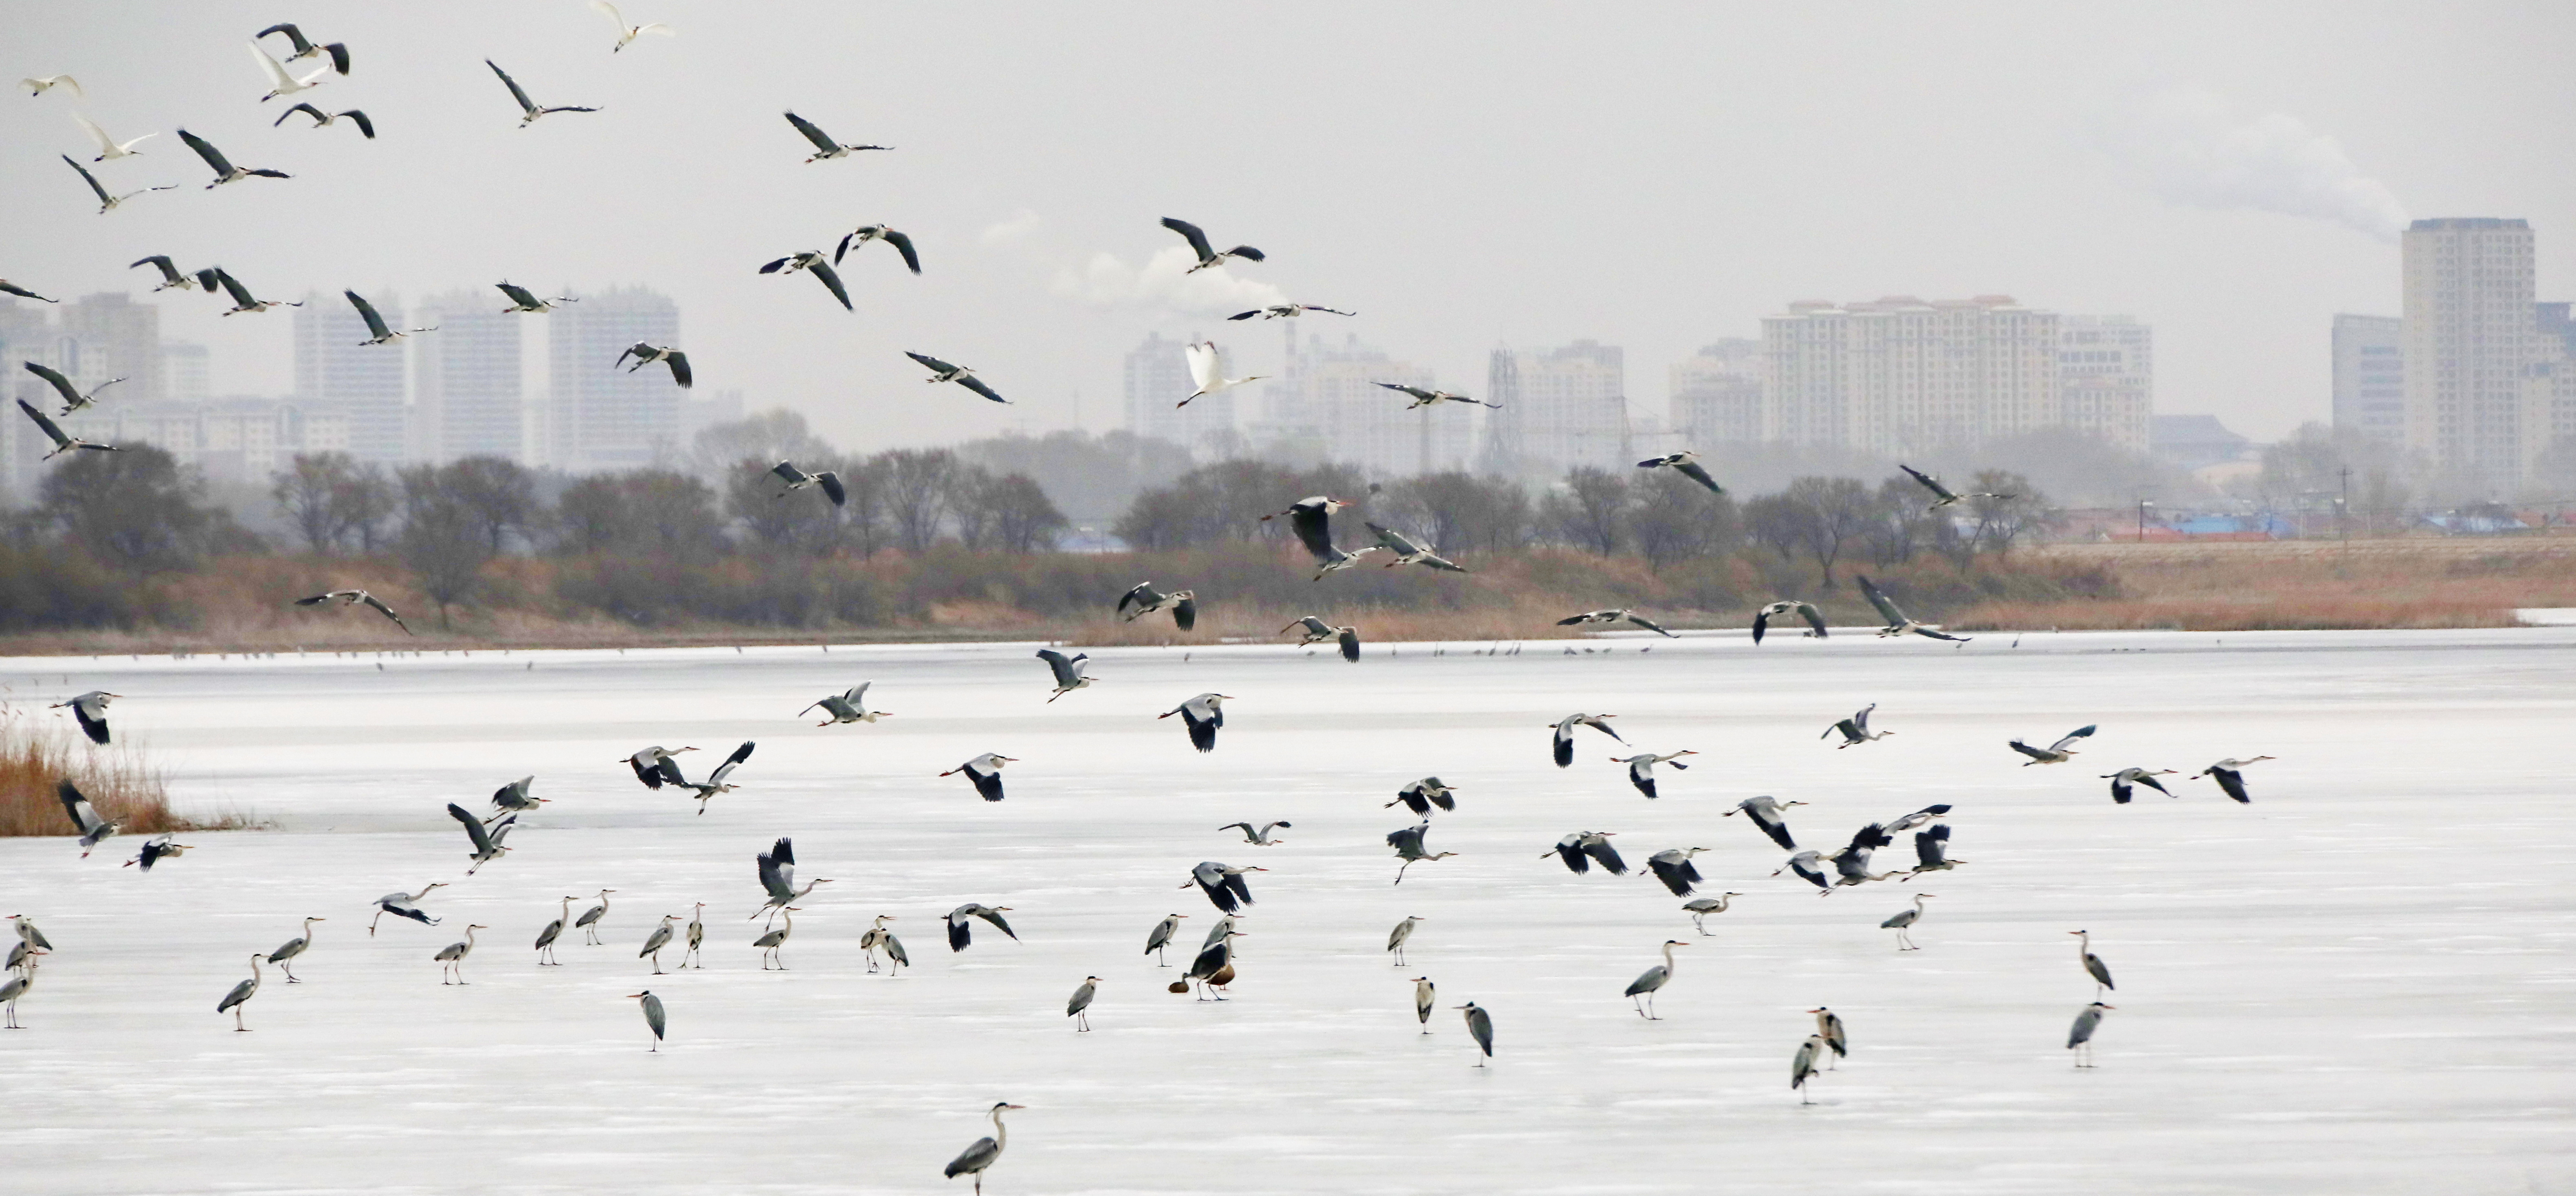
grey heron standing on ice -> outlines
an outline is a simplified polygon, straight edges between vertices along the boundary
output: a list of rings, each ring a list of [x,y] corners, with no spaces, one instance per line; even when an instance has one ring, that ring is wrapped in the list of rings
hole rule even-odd
[[[78,842],[82,849],[82,858],[86,858],[99,843],[121,830],[121,821],[103,818],[69,778],[62,778],[57,782],[57,796],[79,834]]]
[[[1238,918],[1234,914],[1222,915],[1211,923],[1209,933],[1202,939],[1202,950],[1223,940],[1228,935],[1234,933],[1238,924]]]
[[[1000,771],[1003,765],[1017,759],[988,752],[974,757],[958,766],[939,775],[944,778],[962,771],[966,774],[984,800],[991,802],[1003,801],[1005,796]]]
[[[342,605],[364,605],[376,611],[410,634],[407,624],[390,606],[364,589],[343,589],[295,600],[295,606],[318,606],[336,601]]]
[[[5,1020],[0,1020],[0,1028],[13,1029],[26,1028],[16,1021],[16,1004],[30,988],[37,958],[42,952],[31,952],[24,956],[19,967],[13,967],[4,978],[0,978],[0,1007],[5,1007],[6,1013]]]
[[[663,23],[629,24],[615,6],[606,0],[591,0],[590,6],[612,21],[617,31],[617,39],[611,53],[618,53],[643,35],[675,36],[675,30]]]
[[[756,741],[745,741],[701,782],[690,782],[680,775],[675,762],[666,761],[663,766],[673,786],[689,790],[700,803],[699,816],[705,814],[707,802],[717,795],[734,791],[738,786],[731,784],[728,779],[735,769],[751,756],[756,745]]]
[[[471,848],[469,858],[472,862],[465,874],[472,875],[484,864],[490,862],[509,850],[502,842],[515,823],[516,815],[510,815],[503,818],[494,826],[487,828],[481,819],[457,804],[449,803],[446,808],[447,812],[462,825],[468,835]]]
[[[425,925],[435,925],[441,920],[432,917],[420,909],[417,904],[436,888],[447,887],[446,882],[431,882],[417,892],[396,892],[381,896],[373,904],[378,912],[370,920],[369,935],[373,937],[381,917],[387,914],[410,919]]]
[[[1421,1034],[1427,1036],[1431,1033],[1428,1029],[1429,1016],[1435,1007],[1436,985],[1425,975],[1411,979],[1415,987],[1414,999],[1418,1023],[1421,1027]]]
[[[218,1014],[228,1011],[235,1013],[237,1031],[247,1031],[242,1012],[243,1008],[259,989],[262,981],[260,965],[264,957],[261,952],[252,952],[249,957],[253,971],[252,977],[237,983],[219,1002],[216,1008]],[[11,997],[13,1011],[14,1015],[14,997]]]
[[[1827,1049],[1826,1040],[1820,1035],[1809,1035],[1792,1058],[1792,1088],[1800,1092],[1803,1104],[1813,1104],[1806,1091],[1806,1086],[1818,1073],[1817,1063]]]
[[[1650,799],[1658,798],[1657,784],[1651,770],[1657,764],[1669,764],[1677,770],[1685,770],[1690,766],[1679,762],[1679,757],[1699,753],[1686,749],[1678,752],[1667,754],[1644,753],[1627,757],[1611,757],[1610,761],[1627,765],[1629,778],[1636,789]]]
[[[1381,808],[1390,808],[1400,803],[1419,816],[1428,817],[1434,808],[1445,811],[1453,811],[1456,807],[1454,796],[1455,787],[1445,784],[1438,776],[1427,776],[1410,783],[1398,791],[1395,800],[1385,803]]]
[[[1482,1069],[1493,1054],[1493,1044],[1492,1021],[1487,1011],[1471,1001],[1455,1008],[1463,1011],[1463,1015],[1468,1031],[1480,1050],[1481,1055],[1476,1066]]]
[[[561,898],[559,917],[543,927],[534,942],[534,950],[538,951],[538,966],[561,966],[560,961],[553,958],[553,949],[562,932],[571,921],[569,906],[574,897],[567,895]]]
[[[700,953],[704,936],[703,913],[706,903],[695,903],[693,914],[685,929],[683,957],[674,969],[693,967],[703,970],[703,961]]]
[[[1264,253],[1250,245],[1239,245],[1224,251],[1215,251],[1201,228],[1186,221],[1167,217],[1160,221],[1162,227],[1183,236],[1196,260],[1184,273],[1191,273],[1222,265],[1226,258],[1238,258],[1256,262],[1265,260]]]
[[[1693,856],[1711,850],[1703,847],[1669,849],[1655,853],[1648,860],[1649,872],[1675,896],[1690,897],[1696,884],[1704,880],[1692,860]]]
[[[864,695],[873,681],[867,681],[841,694],[825,696],[801,711],[799,715],[820,708],[830,716],[816,727],[861,722],[873,723],[884,717],[890,716],[891,712],[873,711],[866,708]]]
[[[1424,919],[1417,915],[1412,915],[1404,919],[1391,930],[1385,950],[1394,955],[1393,965],[1399,967],[1405,966],[1405,946],[1419,922]]]
[[[527,288],[504,280],[495,284],[511,302],[511,306],[504,309],[502,314],[512,314],[539,313],[551,311],[556,303],[579,302],[575,296],[559,296],[540,298]]]
[[[1887,731],[1872,732],[1868,725],[1869,716],[1875,709],[1876,704],[1872,703],[1849,717],[1839,720],[1827,728],[1820,738],[1829,737],[1839,732],[1845,740],[1835,746],[1840,749],[1877,740],[1893,734]]]
[[[1683,450],[1671,454],[1638,462],[1637,466],[1642,469],[1669,468],[1705,488],[1713,494],[1725,495],[1723,488],[1704,467],[1698,463],[1698,453],[1690,450]]]
[[[680,783],[681,775],[672,759],[678,754],[699,749],[692,746],[670,749],[655,745],[638,751],[625,759],[639,780],[649,789],[658,790],[666,784]]]
[[[1977,492],[1962,493],[1954,492],[1941,483],[1937,476],[1926,474],[1909,466],[1900,463],[1899,469],[1910,476],[1934,495],[1934,500],[1926,509],[1927,513],[1938,511],[1947,506],[1974,498],[1989,498],[1999,500],[2007,500],[2018,497],[2018,494]]]
[[[883,241],[897,250],[909,272],[919,276],[922,272],[913,242],[908,235],[882,224],[872,224],[859,227],[842,238],[832,259],[837,266],[851,249],[863,246],[870,241]]]
[[[820,282],[846,310],[854,310],[845,286],[838,274],[819,251],[799,251],[788,256],[768,262],[758,269],[761,274],[808,272]]]
[[[442,963],[442,985],[450,983],[448,976],[452,974],[455,985],[466,985],[470,983],[462,980],[461,965],[464,958],[469,955],[475,946],[474,931],[488,927],[477,924],[469,924],[465,929],[466,938],[459,942],[451,944],[437,952],[433,959]]]
[[[998,1102],[990,1109],[995,1135],[979,1139],[946,1166],[944,1176],[951,1179],[963,1173],[973,1177],[975,1196],[980,1196],[981,1176],[1000,1156],[1007,1142],[1007,1132],[1002,1119],[1002,1112],[1026,1108],[1009,1102]]]
[[[1076,1019],[1077,1032],[1088,1032],[1090,1028],[1087,1021],[1087,1010],[1094,998],[1100,977],[1088,976],[1074,992],[1067,1002],[1067,1016]]]
[[[291,984],[301,982],[292,974],[291,961],[308,951],[312,942],[313,924],[327,919],[317,916],[305,918],[301,932],[267,955],[267,962],[279,965]]]
[[[804,160],[808,163],[842,158],[856,152],[890,150],[895,147],[869,144],[859,145],[839,143],[813,122],[799,116],[791,110],[783,113],[786,120],[806,139],[816,147],[816,152]]]
[[[1445,402],[1455,402],[1499,409],[1500,405],[1442,389],[1434,389],[1399,383],[1377,382],[1380,387],[1403,393],[1412,400],[1403,410],[1409,411],[1419,408],[1433,406]]]
[[[369,330],[369,339],[359,342],[360,347],[382,345],[414,334],[438,330],[436,326],[416,328],[400,331],[392,330],[368,301],[353,290],[344,290],[344,295],[356,309]]]
[[[1652,967],[1639,975],[1627,988],[1624,994],[1631,997],[1641,1017],[1651,1020],[1660,1020],[1650,1007],[1655,995],[1668,984],[1673,974],[1674,962],[1671,950],[1676,947],[1687,947],[1689,943],[1679,940],[1667,940],[1662,947],[1663,963]]]
[[[2216,781],[2228,797],[2242,804],[2250,804],[2250,796],[2243,781],[2242,770],[2252,763],[2275,759],[2268,756],[2259,756],[2249,759],[2223,759],[2186,779],[2207,777]]]
[[[1055,649],[1039,649],[1036,656],[1048,665],[1054,681],[1054,688],[1048,700],[1049,703],[1074,690],[1088,687],[1096,679],[1087,675],[1085,664],[1089,659],[1086,653],[1079,653],[1069,656]]]
[[[118,447],[110,444],[90,442],[67,434],[54,421],[24,399],[19,399],[16,404],[56,446],[41,459],[48,460],[63,453],[76,450],[121,451]]]
[[[1229,924],[1216,934],[1192,962],[1178,991],[1186,990],[1189,981],[1199,982],[1200,991],[1197,1000],[1210,1000],[1209,992],[1219,992],[1212,999],[1222,1001],[1226,999],[1219,990],[1233,978],[1232,956],[1232,939],[1247,936],[1232,929]]]
[[[801,889],[794,885],[795,860],[790,837],[779,837],[769,852],[756,856],[757,876],[767,895],[766,901],[750,918],[758,918],[771,910],[784,907],[808,895],[817,884],[834,882],[829,878],[812,878]]]
[[[34,949],[48,951],[53,950],[53,945],[29,917],[14,914],[6,917],[14,924],[14,931],[23,944]]]
[[[1782,848],[1795,850],[1797,845],[1785,823],[1784,812],[1786,808],[1807,804],[1801,801],[1781,802],[1769,795],[1760,795],[1740,802],[1736,809],[1728,811],[1722,816],[1731,817],[1738,813],[1744,814],[1753,825]]]
[[[980,917],[1016,941],[1016,934],[1001,915],[1012,907],[992,907],[970,902],[951,911],[946,918],[949,944],[953,953],[965,950],[971,943],[971,919]]]
[[[781,460],[768,471],[786,481],[787,488],[772,497],[783,498],[795,491],[817,486],[836,508],[846,504],[847,492],[838,474],[829,470],[817,471],[810,474],[797,467],[789,460]]]
[[[1352,552],[1345,552],[1334,545],[1330,527],[1330,517],[1334,512],[1356,504],[1350,501],[1319,495],[1299,500],[1284,511],[1262,516],[1263,522],[1283,516],[1289,518],[1291,529],[1310,554],[1319,568],[1314,580],[1319,581],[1327,574],[1355,567],[1366,553],[1378,550],[1375,544]]]
[[[2070,760],[2075,752],[2069,745],[2096,732],[2098,726],[2089,724],[2073,731],[2055,741],[2047,748],[2034,747],[2018,739],[2010,740],[2008,746],[2028,757],[2023,765],[2064,763]]]
[[[1923,912],[1922,902],[1937,895],[1926,893],[1918,893],[1914,895],[1912,908],[1891,916],[1881,923],[1881,927],[1895,930],[1899,950],[1919,950],[1910,937],[1910,928],[1918,922]]]
[[[2067,1049],[2075,1052],[2075,1068],[2089,1068],[2094,1067],[2092,1041],[2105,1013],[2117,1009],[2097,1000],[2080,1011],[2070,1027]]]
[[[659,965],[658,953],[670,944],[676,933],[674,923],[679,920],[679,915],[663,915],[659,924],[649,935],[637,957],[652,959],[653,974],[665,974]]]
[[[2103,991],[2116,989],[2109,970],[2101,958],[2089,950],[2089,931],[2079,930],[2070,933],[2078,937],[2080,962],[2084,970],[2097,983],[2097,998]]]
[[[1586,612],[1558,620],[1556,625],[1563,626],[1616,623],[1623,620],[1669,638],[1678,638],[1661,626],[1627,608],[1617,608]]]
[[[524,114],[519,128],[524,129],[545,115],[560,112],[594,113],[600,110],[595,107],[571,106],[540,106],[531,99],[526,92],[506,71],[487,58],[486,64],[505,85]]]
[[[604,945],[598,932],[611,906],[609,895],[617,890],[604,888],[598,894],[597,903],[576,919],[574,925],[585,932],[585,945]]]
[[[888,960],[887,966],[890,976],[894,968],[909,965],[908,956],[898,938],[884,925],[895,918],[890,915],[880,915],[875,918],[873,926],[862,934],[860,944],[870,972],[877,971],[876,953],[882,949]]]
[[[1399,884],[1412,862],[1435,861],[1459,854],[1452,852],[1429,852],[1424,843],[1424,837],[1431,826],[1427,820],[1417,825],[1391,832],[1386,837],[1386,843],[1395,850],[1401,862],[1397,878],[1393,883]]]
[[[792,914],[799,911],[799,907],[781,906],[777,911],[784,924],[768,930],[755,939],[752,945],[763,950],[762,970],[785,970],[780,953],[784,943],[792,933]]]
[[[2135,786],[2142,785],[2153,789],[2170,797],[2175,796],[2154,778],[2160,775],[2171,775],[2176,770],[2150,770],[2133,766],[2119,770],[2113,774],[2104,774],[2102,778],[2111,781],[2110,792],[2114,803],[2128,804],[2132,801]]]
[[[1180,927],[1180,923],[1187,915],[1174,912],[1162,920],[1150,931],[1144,953],[1158,955],[1158,966],[1168,967],[1167,953],[1168,946]]]
[[[1626,862],[1606,839],[1617,832],[1578,831],[1563,836],[1551,851],[1543,854],[1540,858],[1558,857],[1574,874],[1587,874],[1595,861],[1614,875],[1624,875],[1628,870]]]
[[[1704,918],[1710,914],[1726,912],[1731,898],[1744,894],[1733,892],[1726,892],[1713,897],[1696,898],[1683,904],[1682,909],[1689,913],[1696,931],[1704,936],[1710,934],[1705,929]]]
[[[1354,316],[1356,312],[1334,309],[1317,305],[1290,302],[1268,305],[1225,317],[1230,321],[1243,321],[1258,317],[1264,320],[1279,318],[1296,318],[1309,311],[1348,316]]]
[[[52,705],[48,708],[71,710],[76,722],[85,735],[95,743],[103,745],[111,743],[111,730],[106,718],[108,704],[122,696],[106,691],[91,691]]]
[[[1827,1065],[1827,1070],[1836,1070],[1836,1061],[1847,1056],[1848,1041],[1844,1024],[1841,1018],[1826,1007],[1818,1007],[1808,1011],[1817,1018],[1817,1036],[1830,1051],[1833,1058]]]
[[[1217,394],[1237,386],[1267,378],[1259,375],[1237,378],[1224,377],[1221,353],[1211,340],[1185,345],[1185,359],[1196,390],[1178,402],[1175,407],[1184,407],[1196,398]]]
[[[121,195],[111,194],[90,171],[66,155],[62,159],[80,175],[100,201],[99,214],[103,215],[115,209],[125,202],[142,194],[158,191],[176,189],[176,185],[169,185],[143,188]]]
[[[1624,744],[1624,739],[1604,721],[1617,716],[1577,713],[1569,715],[1553,724],[1552,750],[1555,762],[1559,768],[1571,766],[1573,758],[1574,729],[1579,726],[1589,726]]]
[[[642,1014],[655,1040],[651,1052],[658,1053],[659,1044],[665,1036],[666,1024],[665,1009],[662,1000],[648,990],[630,995],[625,998],[639,1000]]]
[[[352,109],[333,113],[327,112],[308,102],[295,104],[272,123],[273,129],[290,117],[299,113],[310,116],[314,122],[309,128],[320,128],[332,125],[344,118],[348,119],[362,134],[365,139],[372,140],[376,137],[371,118],[362,110]]]
[[[1970,638],[1948,634],[1937,624],[1922,623],[1907,617],[1893,601],[1864,575],[1854,575],[1864,594],[1887,622],[1877,633],[1881,637],[1895,636],[1909,633],[1929,638],[1964,643]]]
[[[1192,868],[1192,879],[1178,887],[1185,888],[1195,884],[1221,912],[1231,914],[1239,912],[1241,907],[1255,903],[1242,874],[1253,871],[1268,871],[1260,866],[1231,866],[1215,861],[1204,861]]]
[[[905,355],[933,372],[925,381],[930,384],[955,383],[993,402],[1004,403],[1010,402],[980,379],[973,369],[952,364],[937,358],[916,352],[906,351]]]
[[[139,866],[143,872],[150,872],[159,860],[167,858],[176,858],[194,846],[175,842],[173,836],[165,833],[147,840],[140,848],[136,857],[125,862],[123,866]]]
[[[1814,637],[1828,638],[1828,627],[1818,608],[1802,600],[1779,600],[1766,605],[1757,611],[1752,627],[1752,639],[1755,644],[1761,643],[1771,618],[1794,614],[1808,623]]]
[[[240,168],[231,163],[223,153],[204,139],[184,129],[178,129],[177,134],[206,164],[216,176],[214,181],[206,185],[206,190],[252,177],[286,179],[292,177],[284,172],[265,168]]]
[[[1231,696],[1210,692],[1199,694],[1170,710],[1158,715],[1158,719],[1171,717],[1176,714],[1183,717],[1191,743],[1201,753],[1212,752],[1216,741],[1216,733],[1225,723],[1221,704]]]
[[[1186,589],[1165,593],[1154,588],[1151,581],[1140,583],[1121,596],[1115,611],[1124,615],[1125,621],[1132,622],[1141,617],[1167,610],[1171,612],[1177,629],[1185,633],[1194,629],[1196,605],[1194,592]]]
[[[626,370],[631,374],[647,365],[659,363],[667,366],[676,385],[683,389],[693,388],[693,373],[686,353],[674,347],[656,345],[640,341],[622,351],[614,364],[622,364],[631,356],[635,363]]]
[[[1436,571],[1449,571],[1466,573],[1470,571],[1437,554],[1432,547],[1402,532],[1368,521],[1363,521],[1363,526],[1377,537],[1379,546],[1391,554],[1392,558],[1385,567],[1392,568],[1408,564],[1419,564]]]
[[[1247,821],[1228,824],[1215,829],[1242,829],[1248,843],[1257,846],[1270,846],[1284,843],[1283,839],[1275,837],[1271,832],[1278,828],[1293,826],[1289,821],[1281,820],[1267,823],[1257,828]]]

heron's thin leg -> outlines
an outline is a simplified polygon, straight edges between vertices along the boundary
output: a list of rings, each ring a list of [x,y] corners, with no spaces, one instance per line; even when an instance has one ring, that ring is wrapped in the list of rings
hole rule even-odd
[[[292,975],[291,968],[291,963],[282,962],[281,967],[285,972],[289,983],[301,983]]]

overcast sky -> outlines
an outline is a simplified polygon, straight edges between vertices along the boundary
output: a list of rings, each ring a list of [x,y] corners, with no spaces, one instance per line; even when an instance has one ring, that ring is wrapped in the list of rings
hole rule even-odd
[[[802,411],[837,442],[860,449],[1065,426],[1118,424],[1121,356],[1148,332],[1215,334],[1250,372],[1276,372],[1278,325],[1224,325],[1221,315],[1276,296],[1358,310],[1360,318],[1306,317],[1308,331],[1357,334],[1461,389],[1480,389],[1492,347],[1543,348],[1585,336],[1626,347],[1631,403],[1661,416],[1669,364],[1798,300],[2005,293],[2065,313],[2129,313],[2155,325],[2158,411],[2213,412],[2260,439],[2328,414],[2328,322],[2336,311],[2398,312],[2396,229],[2409,216],[2527,216],[2538,229],[2540,297],[2576,297],[2576,5],[2533,4],[1384,4],[885,4],[630,0],[625,15],[678,28],[612,56],[610,23],[580,0],[413,3],[0,1],[0,74],[78,76],[88,112],[119,139],[159,130],[143,157],[94,166],[114,190],[181,182],[105,216],[56,154],[91,156],[64,92],[0,102],[0,275],[53,295],[148,286],[123,264],[149,252],[228,268],[261,295],[483,288],[502,278],[546,288],[643,283],[675,296],[700,386]],[[268,127],[280,108],[242,43],[279,19],[353,48],[355,72],[301,99],[369,111],[381,135]],[[218,318],[215,300],[164,294],[164,336],[212,344],[221,392],[284,393],[293,386],[288,313]],[[917,238],[927,275],[912,279],[881,246],[847,269],[858,313],[843,313],[811,280],[757,276],[757,264],[881,220]],[[1168,214],[1271,257],[1182,281]],[[184,125],[246,164],[294,174],[202,191],[207,172],[169,131]],[[976,366],[1016,407],[922,384],[905,348]],[[792,107],[842,139],[898,148],[814,165],[780,110]],[[525,128],[483,58],[508,68],[540,103],[600,106]]]

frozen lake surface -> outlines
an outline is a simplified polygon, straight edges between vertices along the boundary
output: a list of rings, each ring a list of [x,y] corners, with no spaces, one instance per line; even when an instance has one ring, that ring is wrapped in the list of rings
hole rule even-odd
[[[2576,1191],[2576,832],[2567,777],[2576,711],[2576,628],[2484,632],[1982,635],[1963,649],[1922,640],[1603,640],[1588,654],[1372,646],[1361,664],[1275,646],[1095,652],[1099,684],[1054,703],[1032,645],[0,662],[15,701],[113,689],[118,734],[147,748],[186,808],[247,807],[277,830],[190,836],[200,850],[141,875],[123,838],[83,862],[69,838],[0,840],[0,911],[33,915],[57,945],[0,1046],[10,1193],[964,1193],[939,1168],[987,1129],[988,1105],[1019,1102],[993,1194],[1159,1192],[2551,1193]],[[1731,806],[1761,792],[1787,799],[1801,845],[1832,850],[1862,824],[1952,802],[1958,870],[1815,895]],[[1156,920],[1183,911],[1193,949],[1217,911],[1185,882],[1206,859],[1258,865],[1233,1001],[1194,1003],[1140,949]],[[1575,829],[1613,830],[1627,859],[1694,845],[1711,890],[1744,892],[1704,938],[1651,878],[1572,875],[1543,852]],[[759,970],[753,856],[784,833],[818,888],[776,974]],[[744,738],[761,745],[713,807],[640,787],[619,758],[647,744],[693,744],[692,777]],[[473,878],[446,801],[481,811],[495,786],[530,772],[549,803]],[[1461,787],[1429,846],[1462,854],[1397,874],[1381,836],[1412,821],[1380,804],[1425,773]],[[2198,780],[2115,807],[2099,774],[2263,754],[2245,807]],[[2072,1069],[2063,1036],[2093,992],[2067,931],[2085,928],[2119,980],[2094,1071]],[[528,945],[565,896],[616,888],[604,947],[562,946],[566,967],[538,969]],[[240,1035],[213,1004],[309,913],[328,916],[292,987],[272,969]],[[634,952],[658,917],[707,902],[706,969],[655,977]],[[1800,1106],[1787,1072],[1820,1004],[1848,1020],[1853,1054]],[[1238,696],[1214,754],[1198,755],[1163,711],[1206,689]],[[1620,995],[1668,937],[1692,941],[1652,1023]],[[816,729],[796,708],[867,678],[886,722]],[[916,966],[897,979],[866,974],[856,942],[875,914],[893,914]],[[1630,748],[1584,730],[1573,769],[1549,763],[1546,725],[1574,710],[1614,713]],[[982,928],[962,955],[945,950],[940,918],[968,900],[1009,907],[1019,942]],[[369,901],[438,879],[435,928],[390,919],[369,939]],[[2006,738],[2046,741],[2087,722],[2102,728],[2070,766],[2021,767]],[[1648,802],[1607,755],[1698,749]],[[1015,757],[998,805],[939,773],[987,749]],[[1888,740],[1837,751],[1818,732],[1870,701]],[[1495,1017],[1498,1058],[1480,1071],[1453,1005],[1472,998]],[[1877,925],[1919,889],[1938,894],[1904,954]],[[462,987],[441,987],[432,953],[486,923]],[[648,986],[669,1002],[671,1041],[655,1055],[629,994]],[[1073,1033],[1062,1003],[1086,974],[1104,977],[1090,1035]],[[1443,1007],[1420,1036],[1406,977],[1434,978]],[[1406,914],[1425,917],[1401,971],[1379,949]],[[1216,825],[1292,820],[1269,849]]]

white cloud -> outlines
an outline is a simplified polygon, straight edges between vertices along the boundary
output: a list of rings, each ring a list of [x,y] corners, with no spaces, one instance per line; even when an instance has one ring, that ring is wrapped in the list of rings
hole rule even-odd
[[[1287,301],[1285,293],[1270,284],[1237,277],[1224,266],[1189,273],[1195,257],[1185,246],[1174,245],[1155,253],[1140,269],[1109,253],[1100,251],[1079,267],[1068,266],[1053,280],[1056,292],[1096,306],[1157,308],[1183,314],[1230,313]]]
[[[2238,115],[2222,96],[2201,87],[2174,87],[2133,97],[2095,130],[2095,144],[2124,170],[2133,186],[2174,203],[2213,210],[2256,210],[2337,223],[2385,241],[2394,241],[2407,222],[2405,208],[2384,184],[2362,172],[2333,137],[2315,131],[2295,116],[2277,111],[2249,118]]]
[[[984,229],[979,237],[980,243],[988,248],[1015,243],[1023,239],[1036,229],[1041,222],[1040,217],[1032,210],[1024,208],[1008,219]]]

